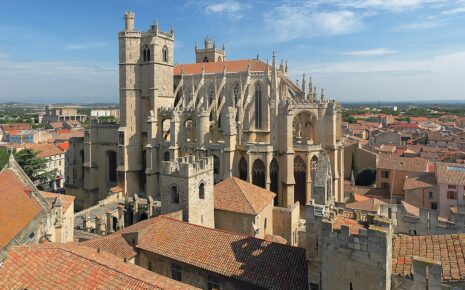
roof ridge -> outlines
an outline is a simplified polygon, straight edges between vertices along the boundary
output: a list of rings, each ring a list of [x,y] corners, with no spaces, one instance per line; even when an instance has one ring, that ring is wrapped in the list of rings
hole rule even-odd
[[[233,177],[233,179],[236,184],[239,188],[242,194],[245,198],[245,201],[246,199],[248,205],[249,205],[253,212],[257,213],[257,211],[253,206],[248,198],[249,197],[245,194],[243,189],[240,184],[242,182],[238,182],[236,177]],[[243,181],[242,179],[241,181]]]
[[[161,215],[157,217],[154,218],[157,219],[165,219],[188,225],[202,228],[213,231],[221,232],[237,236],[245,237],[264,241],[268,243],[271,243],[279,245],[284,246],[301,249],[305,250],[304,249],[300,247],[284,244],[277,243],[268,241],[264,239],[244,234],[232,232],[225,230],[213,228],[211,228],[204,226],[196,224],[185,222],[166,215]],[[149,225],[151,226],[155,224],[156,223]],[[136,247],[138,247],[137,244]]]

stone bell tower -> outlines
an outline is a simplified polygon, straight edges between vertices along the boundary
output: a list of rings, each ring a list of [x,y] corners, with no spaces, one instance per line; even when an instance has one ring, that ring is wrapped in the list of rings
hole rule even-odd
[[[196,158],[191,156],[177,158],[175,161],[162,161],[160,176],[161,200],[161,210],[162,214],[181,212],[183,221],[208,227],[214,228],[214,206],[213,183],[213,157],[208,157]]]
[[[195,49],[196,57],[196,63],[209,62],[221,62],[226,60],[226,53],[224,44],[223,44],[221,49],[217,48],[216,41],[214,41],[212,46],[211,39],[208,37],[206,37],[204,43],[204,48],[198,48],[196,43]]]
[[[156,159],[157,152],[151,147],[151,141],[156,135],[157,121],[156,116],[151,112],[156,112],[159,107],[171,107],[174,101],[173,92],[174,32],[172,28],[170,32],[162,32],[158,27],[156,20],[147,32],[135,31],[134,21],[135,13],[128,11],[125,15],[125,30],[118,33],[119,43],[119,64],[120,102],[121,110],[119,134],[120,157],[118,161],[119,183],[124,185],[124,192],[130,196],[136,193],[142,196],[148,196],[155,195],[155,187],[150,185],[155,183],[155,175],[151,164],[156,164]]]

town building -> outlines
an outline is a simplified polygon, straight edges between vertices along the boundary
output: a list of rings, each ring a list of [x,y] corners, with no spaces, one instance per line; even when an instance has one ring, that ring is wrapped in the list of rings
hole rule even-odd
[[[2,229],[0,232],[0,261],[4,259],[9,250],[14,246],[28,244],[36,244],[43,241],[56,242],[73,242],[74,213],[74,206],[73,208],[74,197],[44,192],[40,192],[14,159],[12,153],[6,165],[0,173],[0,224]]]
[[[61,123],[70,120],[76,120],[80,122],[84,122],[87,118],[87,116],[83,114],[79,114],[77,108],[73,107],[68,107],[66,106],[62,107],[47,105],[45,108],[45,115],[42,116],[41,123],[54,123],[59,122]]]

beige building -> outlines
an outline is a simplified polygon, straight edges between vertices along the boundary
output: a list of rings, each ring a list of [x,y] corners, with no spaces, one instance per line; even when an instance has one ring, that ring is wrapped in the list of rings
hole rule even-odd
[[[73,242],[74,215],[74,197],[65,195],[61,195],[45,192],[40,192],[24,172],[11,155],[5,167],[0,173],[0,223],[1,227],[0,236],[0,260],[3,260],[10,249],[18,245],[31,244],[36,244],[42,242]]]
[[[45,115],[43,115],[41,122],[45,123],[49,123],[64,122],[70,120],[75,120],[80,122],[84,122],[88,116],[81,114],[78,113],[78,109],[74,107],[57,107],[49,105],[45,107]]]
[[[288,67],[283,63],[277,63],[274,53],[270,65],[259,59],[231,60],[225,61],[226,51],[207,39],[204,48],[195,50],[197,63],[174,65],[174,31],[162,32],[156,22],[145,32],[134,30],[134,13],[128,11],[125,15],[125,29],[119,33],[120,93],[120,127],[113,132],[118,141],[112,145],[117,148],[118,183],[126,194],[158,198],[161,192],[161,162],[189,155],[213,157],[213,171],[215,183],[233,176],[277,193],[275,204],[284,207],[293,206],[296,201],[303,205],[310,201],[313,176],[321,155],[328,155],[331,165],[331,182],[336,200],[341,200],[343,193],[343,146],[341,142],[341,110],[339,104],[325,97],[323,91],[319,95],[309,79],[304,77],[300,86],[288,79]],[[93,204],[109,189],[104,185],[90,181],[83,184],[93,184],[84,188],[89,196],[89,203]],[[85,144],[85,163],[103,169],[104,160],[99,156],[105,156],[106,152],[92,153],[91,144]],[[94,143],[109,143],[112,138],[95,135]],[[103,176],[108,173],[100,172],[90,176]],[[88,134],[94,136],[91,129]]]
[[[234,177],[225,180],[215,185],[214,189],[215,217],[215,228],[248,235],[264,239],[265,237],[273,235],[273,202],[275,194],[267,190],[254,185]]]

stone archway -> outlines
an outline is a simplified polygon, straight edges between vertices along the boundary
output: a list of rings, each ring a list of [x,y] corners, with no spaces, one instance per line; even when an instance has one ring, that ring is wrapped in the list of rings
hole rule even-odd
[[[256,159],[253,164],[252,171],[252,182],[253,184],[263,188],[267,188],[266,187],[265,164],[260,159]]]
[[[313,114],[307,111],[301,111],[294,117],[293,124],[293,142],[297,144],[314,144],[316,141],[316,137],[314,125],[316,118]]]
[[[294,175],[295,181],[294,196],[294,200],[300,202],[300,205],[304,205],[306,204],[307,182],[307,177],[306,166],[305,162],[300,156],[296,156],[294,159]]]

